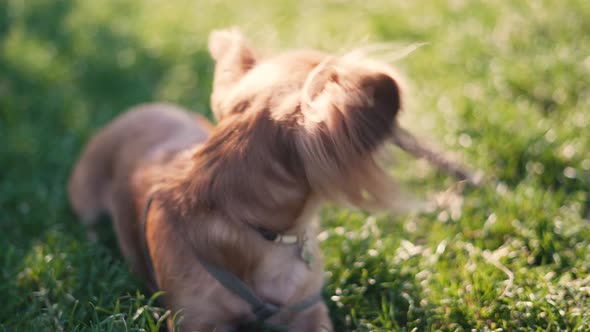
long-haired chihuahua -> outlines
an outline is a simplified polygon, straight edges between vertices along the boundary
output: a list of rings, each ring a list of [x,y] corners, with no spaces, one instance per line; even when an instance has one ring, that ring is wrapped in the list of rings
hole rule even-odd
[[[437,156],[419,145],[395,120],[402,103],[399,83],[390,69],[353,56],[336,56],[312,50],[297,50],[266,58],[261,58],[237,30],[220,30],[209,35],[209,51],[216,63],[211,104],[218,124],[213,126],[203,118],[171,105],[161,104],[140,105],[118,117],[91,140],[74,169],[69,184],[69,198],[75,211],[89,228],[89,237],[95,238],[93,227],[99,214],[108,213],[112,218],[120,249],[134,271],[143,278],[153,290],[162,290],[164,305],[174,311],[182,311],[183,319],[177,324],[181,331],[229,331],[244,329],[248,324],[259,323],[271,328],[282,327],[290,331],[331,331],[332,327],[326,306],[319,295],[323,284],[322,257],[317,244],[312,217],[322,201],[329,200],[365,209],[388,209],[397,197],[396,187],[374,157],[385,141],[391,141],[417,156]],[[445,167],[465,178],[465,173],[448,162]],[[447,161],[436,157],[430,159],[442,165]]]

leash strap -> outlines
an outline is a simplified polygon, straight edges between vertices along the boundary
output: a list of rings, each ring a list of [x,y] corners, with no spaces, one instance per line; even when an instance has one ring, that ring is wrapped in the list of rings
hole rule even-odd
[[[223,286],[250,304],[253,313],[259,321],[264,321],[278,313],[281,310],[276,305],[263,301],[241,280],[233,274],[209,263],[199,257],[199,261],[204,268]]]
[[[224,287],[248,303],[251,307],[252,313],[256,316],[256,320],[260,322],[264,322],[281,311],[281,308],[271,303],[264,301],[257,296],[252,289],[247,286],[242,280],[230,272],[207,262],[195,253],[199,262],[205,269],[212,276]],[[159,290],[159,286],[151,258],[147,241],[146,227],[148,214],[153,198],[153,193],[148,198],[141,223],[142,232],[143,234],[142,239],[144,250],[144,256],[150,270],[152,280]],[[303,301],[282,309],[296,313],[306,310],[321,301],[321,294],[319,293]]]

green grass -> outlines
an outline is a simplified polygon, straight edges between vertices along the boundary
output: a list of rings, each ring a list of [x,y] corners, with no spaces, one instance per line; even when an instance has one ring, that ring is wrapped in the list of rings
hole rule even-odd
[[[157,307],[143,285],[128,272],[107,222],[103,225],[100,244],[88,244],[84,230],[67,205],[65,185],[71,166],[91,134],[129,106],[145,101],[168,100],[208,115],[213,64],[205,50],[209,30],[238,24],[256,44],[267,50],[301,47],[340,51],[375,42],[394,41],[402,45],[423,42],[429,43],[395,64],[409,80],[402,123],[429,140],[462,156],[467,163],[484,171],[494,182],[480,189],[451,190],[446,204],[432,212],[377,216],[330,207],[322,211],[327,278],[324,295],[329,304],[336,331],[472,331],[589,331],[590,323],[590,2],[583,0],[559,1],[396,1],[252,1],[177,1],[105,0],[100,1],[0,0],[0,314],[0,331],[156,330],[168,313]],[[397,163],[392,170],[401,183],[419,197],[428,198],[453,186],[453,180],[395,151]]]

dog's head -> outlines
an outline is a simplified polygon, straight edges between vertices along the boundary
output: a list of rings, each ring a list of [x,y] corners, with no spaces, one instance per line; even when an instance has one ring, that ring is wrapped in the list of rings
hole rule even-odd
[[[215,244],[220,261],[231,260],[236,251],[247,252],[251,245],[246,235],[254,232],[243,232],[245,225],[278,233],[282,233],[306,226],[310,214],[321,199],[328,199],[366,209],[389,209],[397,203],[395,187],[386,171],[378,165],[375,156],[381,145],[397,131],[396,117],[401,105],[399,85],[389,70],[352,56],[334,56],[316,51],[294,51],[267,58],[260,58],[237,31],[225,31],[211,34],[209,47],[216,64],[211,106],[218,122],[207,140],[189,153],[177,158],[162,181],[159,196],[171,219],[191,220],[187,225],[199,225],[198,240],[192,240],[195,245]],[[239,226],[226,228],[228,222]]]
[[[294,51],[267,58],[260,58],[237,29],[212,32],[209,41],[209,50],[216,63],[212,100],[212,109],[220,125],[212,137],[212,143],[218,137],[249,135],[229,149],[249,149],[249,153],[276,165],[284,173],[294,177],[302,177],[312,191],[331,199],[349,203],[362,208],[386,208],[391,206],[394,187],[383,169],[379,167],[374,158],[375,152],[392,134],[396,127],[396,118],[401,106],[400,88],[388,68],[375,65],[352,55],[334,56],[316,51]],[[257,144],[248,147],[245,140]],[[223,143],[218,141],[216,148]]]

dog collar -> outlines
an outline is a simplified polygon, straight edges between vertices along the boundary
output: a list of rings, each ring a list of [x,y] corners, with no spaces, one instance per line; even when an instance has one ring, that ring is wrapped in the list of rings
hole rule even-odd
[[[311,270],[314,260],[313,253],[307,233],[308,232],[304,232],[297,234],[293,235],[283,234],[277,233],[261,227],[251,226],[255,230],[266,240],[274,243],[278,243],[284,245],[291,245],[296,246],[297,254],[302,261],[306,264],[307,268]]]
[[[283,244],[287,245],[291,245],[301,243],[307,239],[306,233],[294,234],[295,235],[287,234],[283,234],[279,233],[257,226],[250,226],[255,230],[265,239],[271,242]]]
[[[278,243],[290,245],[288,244],[295,244],[301,241],[302,236],[298,235],[285,235],[279,234],[275,240],[273,240],[273,242]]]

